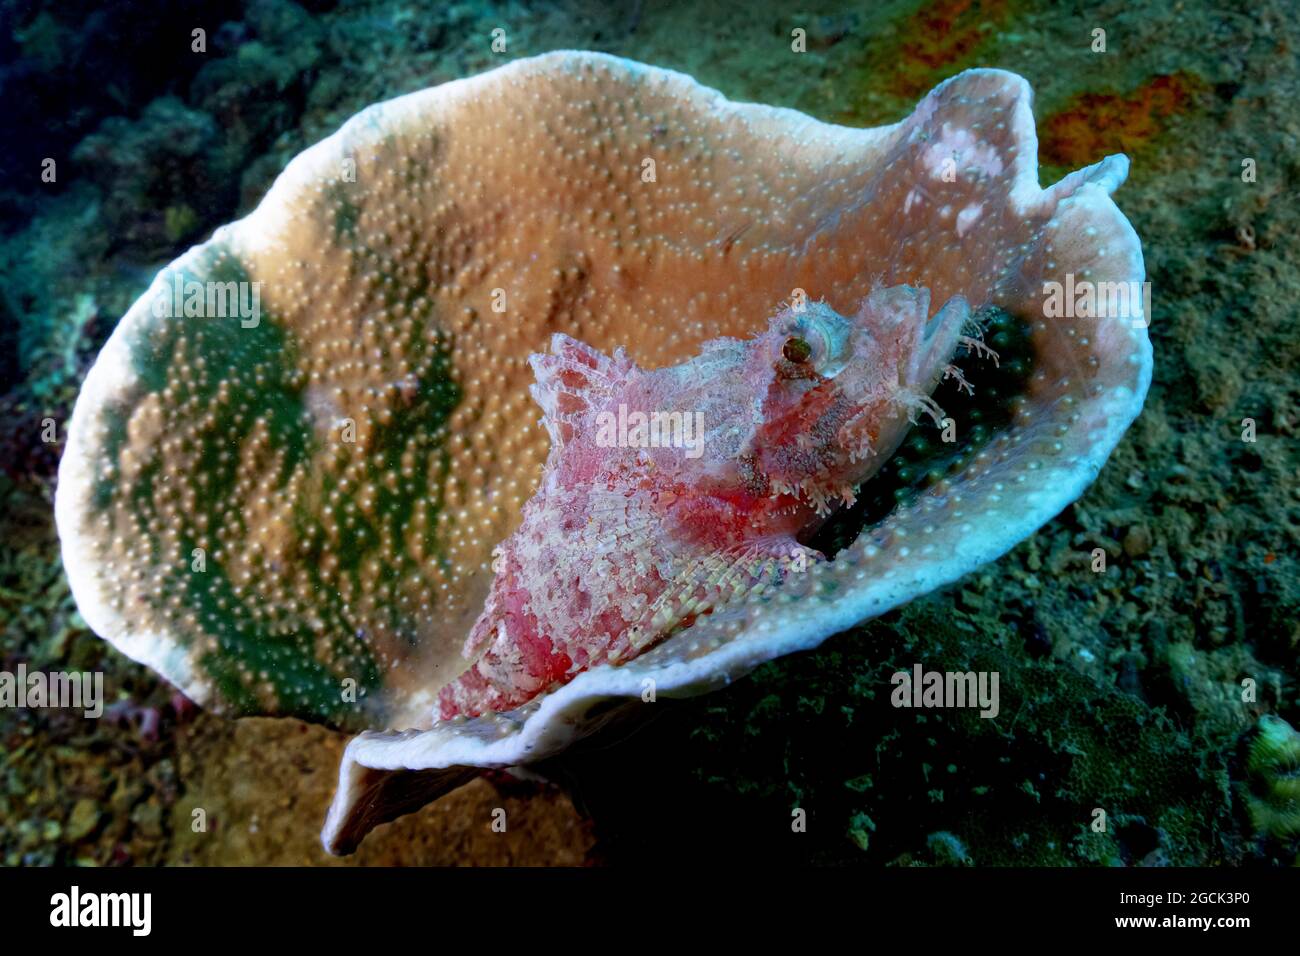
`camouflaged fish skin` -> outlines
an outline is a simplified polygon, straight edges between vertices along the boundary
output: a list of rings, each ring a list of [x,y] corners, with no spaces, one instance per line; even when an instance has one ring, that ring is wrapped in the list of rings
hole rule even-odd
[[[686,363],[652,371],[641,370],[620,348],[611,358],[563,334],[554,335],[551,353],[530,358],[538,380],[532,390],[552,442],[539,491],[525,506],[522,525],[494,554],[495,579],[485,608],[464,645],[471,667],[438,695],[442,718],[508,710],[593,665],[629,659],[722,603],[780,582],[825,557],[797,540],[820,525],[893,451],[919,409],[940,415],[929,394],[950,364],[971,317],[965,299],[955,297],[931,319],[928,291],[901,286],[872,292],[853,319],[843,318],[823,303],[801,303],[777,313],[763,333],[747,341],[717,339]]]

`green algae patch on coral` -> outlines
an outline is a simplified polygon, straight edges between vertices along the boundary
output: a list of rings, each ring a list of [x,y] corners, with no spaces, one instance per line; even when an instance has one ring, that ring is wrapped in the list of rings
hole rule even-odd
[[[1246,779],[1240,789],[1250,821],[1259,836],[1281,841],[1300,837],[1300,734],[1284,720],[1271,714],[1261,717],[1248,744],[1247,757],[1245,764]]]
[[[320,344],[300,335],[252,270],[237,258],[200,250],[160,275],[112,340],[87,389],[116,388],[116,398],[93,411],[73,452],[95,447],[95,465],[80,474],[69,471],[63,486],[82,489],[75,545],[65,540],[65,564],[98,582],[83,607],[93,626],[122,636],[128,651],[155,665],[189,693],[236,714],[283,712],[341,726],[360,726],[387,719],[386,678],[375,651],[418,653],[418,642],[399,591],[418,571],[418,554],[438,560],[428,515],[436,514],[448,466],[443,427],[459,400],[442,335],[433,334],[406,348],[403,379],[359,388],[355,418],[332,406],[344,389],[323,390],[311,350]],[[362,600],[372,581],[389,598],[368,609]]]

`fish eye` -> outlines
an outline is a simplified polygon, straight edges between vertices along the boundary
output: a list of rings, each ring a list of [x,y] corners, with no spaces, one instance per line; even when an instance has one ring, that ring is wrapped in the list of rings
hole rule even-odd
[[[806,363],[810,359],[812,352],[812,347],[806,340],[797,336],[789,336],[782,347],[782,353],[785,359],[796,364]]]

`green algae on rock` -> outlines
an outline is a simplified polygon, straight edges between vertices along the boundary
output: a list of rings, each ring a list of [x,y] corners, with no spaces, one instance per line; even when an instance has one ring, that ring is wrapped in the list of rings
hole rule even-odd
[[[1249,746],[1246,764],[1247,778],[1243,791],[1247,811],[1257,833],[1279,839],[1300,835],[1300,734],[1284,720],[1271,714],[1260,718]]]
[[[1108,196],[1125,179],[1127,160],[1114,156],[1041,190],[1028,84],[1005,71],[972,70],[941,85],[902,123],[865,131],[829,126],[788,110],[732,103],[679,74],[596,54],[554,53],[371,107],[291,163],[259,208],[170,265],[123,319],[88,378],[73,416],[56,505],[65,563],[79,607],[95,631],[205,703],[240,713],[294,714],[352,727],[417,727],[411,734],[363,734],[348,748],[325,838],[331,849],[349,849],[370,826],[412,807],[481,766],[513,766],[556,752],[610,717],[609,698],[640,701],[647,680],[664,696],[699,693],[944,584],[1003,553],[1082,493],[1142,405],[1152,364],[1141,305],[1048,318],[1047,286],[1072,280],[1131,289],[1144,279],[1139,240]],[[964,463],[855,534],[831,561],[714,613],[629,665],[599,667],[509,715],[433,725],[433,696],[463,668],[458,649],[491,584],[491,549],[515,527],[548,448],[529,401],[527,357],[559,330],[607,351],[620,344],[647,367],[679,362],[711,337],[749,335],[798,289],[847,313],[876,285],[903,283],[1017,316],[1031,357],[1008,423],[986,435]],[[258,313],[208,308],[230,289],[258,291]],[[177,278],[202,290],[191,316],[172,298]]]

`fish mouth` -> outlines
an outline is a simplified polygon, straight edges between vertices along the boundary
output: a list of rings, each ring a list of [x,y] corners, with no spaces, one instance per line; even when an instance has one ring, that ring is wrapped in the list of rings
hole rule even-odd
[[[941,425],[922,415],[897,448],[868,478],[854,489],[855,501],[851,506],[840,509],[810,536],[800,541],[831,557],[854,542],[864,530],[877,524],[898,508],[907,506],[938,483],[952,478],[999,433],[1012,424],[1018,404],[1026,393],[1033,362],[1033,346],[1029,322],[1023,317],[989,305],[974,315],[974,321],[986,331],[987,340],[998,349],[999,363],[974,362],[965,370],[974,392],[963,390],[954,379],[940,382],[935,392],[944,408],[955,420],[973,423],[956,442],[944,442]]]

